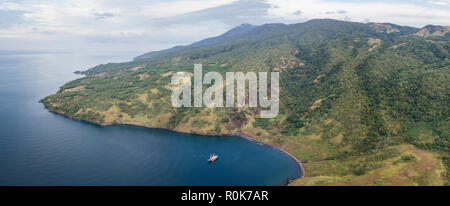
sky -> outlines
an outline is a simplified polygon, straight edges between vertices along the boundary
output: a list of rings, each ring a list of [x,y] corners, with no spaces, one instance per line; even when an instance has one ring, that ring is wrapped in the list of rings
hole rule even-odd
[[[178,45],[186,45],[205,38],[219,35],[234,27],[244,23],[258,25],[266,23],[300,23],[311,19],[326,18],[358,22],[386,22],[417,27],[422,27],[429,24],[440,25],[450,25],[450,0],[374,0],[368,1],[356,0],[176,0],[22,0],[0,0],[0,53],[53,52],[80,53],[92,55],[124,55],[132,57],[150,51],[160,50]]]

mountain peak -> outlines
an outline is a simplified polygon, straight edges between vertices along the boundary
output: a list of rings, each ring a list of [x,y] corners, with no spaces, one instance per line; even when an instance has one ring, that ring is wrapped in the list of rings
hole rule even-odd
[[[247,31],[255,27],[255,26],[252,25],[247,23],[245,23],[240,25],[236,27],[235,27],[223,34],[224,35],[228,35],[238,33],[245,31]]]
[[[416,35],[421,37],[438,36],[443,36],[447,33],[450,32],[450,26],[442,26],[430,25],[426,25],[426,26],[416,33]]]

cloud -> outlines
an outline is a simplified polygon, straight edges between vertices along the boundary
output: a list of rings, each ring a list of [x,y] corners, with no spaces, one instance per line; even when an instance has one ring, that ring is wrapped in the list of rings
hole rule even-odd
[[[343,1],[335,0],[331,1],[327,0],[268,0],[267,3],[277,6],[269,9],[269,15],[280,18],[295,21],[297,17],[291,14],[298,10],[303,10],[302,17],[307,19],[322,18],[332,18],[344,20],[347,19],[352,19],[352,21],[364,22],[365,19],[370,19],[375,22],[389,22],[402,25],[421,27],[428,24],[450,25],[450,4],[446,4],[450,0],[433,1],[433,4],[425,0],[407,1],[396,0],[392,1],[385,0],[371,1]],[[435,6],[436,3],[444,5],[445,6]]]
[[[450,5],[450,0],[435,0],[431,1],[432,0],[428,1],[428,3],[437,5],[442,6]]]
[[[300,10],[298,10],[294,12],[293,15],[301,15],[302,13],[302,11]]]
[[[262,24],[271,19],[267,19],[268,13],[268,9],[272,6],[264,2],[254,1],[238,1],[232,3],[219,6],[215,7],[187,13],[167,18],[157,19],[157,25],[161,26],[165,26],[183,24],[201,24],[205,22],[220,22],[221,24],[234,25],[234,26],[239,25],[243,23]]]
[[[238,0],[179,0],[177,1],[165,1],[142,5],[141,7],[135,8],[133,9],[136,15],[149,18],[156,19],[161,18],[172,17],[192,12],[204,10],[205,9],[217,7],[223,5],[230,4]]]
[[[115,16],[113,13],[109,13],[109,12],[102,13],[94,12],[93,14],[96,18],[96,19],[100,20],[102,19],[111,18]]]
[[[3,50],[13,49],[24,50],[28,49],[41,50],[46,49],[77,52],[81,51],[98,52],[132,52],[137,55],[144,52],[162,49],[177,45],[185,45],[209,37],[218,35],[242,23],[258,24],[279,22],[284,23],[297,23],[317,18],[331,18],[363,22],[388,22],[403,25],[421,27],[428,24],[445,25],[450,25],[450,0],[422,0],[408,1],[398,0],[358,1],[330,0],[201,0],[174,0],[168,1],[160,0],[140,1],[102,0],[63,0],[59,1],[47,0],[1,0],[0,6],[0,42]]]
[[[344,10],[337,10],[335,11],[328,11],[324,13],[328,15],[333,14],[344,14],[347,12]]]
[[[1,18],[0,24],[0,28],[7,28],[14,25],[19,25],[27,23],[23,17],[23,15],[27,12],[16,10],[8,10],[0,12],[0,20]]]

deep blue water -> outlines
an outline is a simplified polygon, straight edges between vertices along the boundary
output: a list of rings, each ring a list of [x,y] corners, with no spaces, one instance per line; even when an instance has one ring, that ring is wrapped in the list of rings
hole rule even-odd
[[[128,126],[118,126],[102,127],[80,121],[72,120],[62,116],[48,112],[38,101],[44,97],[55,92],[66,82],[79,77],[71,72],[102,63],[127,60],[119,57],[89,56],[66,54],[42,54],[12,55],[0,54],[0,185],[284,185],[286,180],[298,177],[299,169],[294,161],[286,155],[270,147],[236,137],[209,137],[181,134],[169,131]],[[221,157],[214,163],[210,164],[206,161],[210,153],[216,153]]]

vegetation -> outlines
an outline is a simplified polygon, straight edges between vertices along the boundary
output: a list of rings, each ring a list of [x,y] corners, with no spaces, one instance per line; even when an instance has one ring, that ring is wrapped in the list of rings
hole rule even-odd
[[[313,20],[305,23],[288,25],[280,24],[268,24],[260,26],[240,26],[220,36],[201,41],[188,46],[144,54],[130,62],[103,64],[82,72],[87,76],[65,84],[58,93],[44,98],[43,102],[50,110],[70,117],[104,125],[119,124],[134,124],[151,127],[169,128],[178,131],[206,134],[243,134],[284,149],[305,162],[306,177],[293,183],[305,185],[317,184],[416,185],[443,184],[448,181],[448,172],[450,144],[450,116],[449,111],[450,93],[450,33],[442,27],[429,26],[422,29],[398,26],[393,24],[355,23],[332,20]],[[273,119],[259,119],[259,108],[172,108],[170,97],[171,93],[170,78],[175,71],[193,71],[193,63],[203,63],[203,72],[214,71],[222,73],[229,71],[280,71],[280,115]]]

